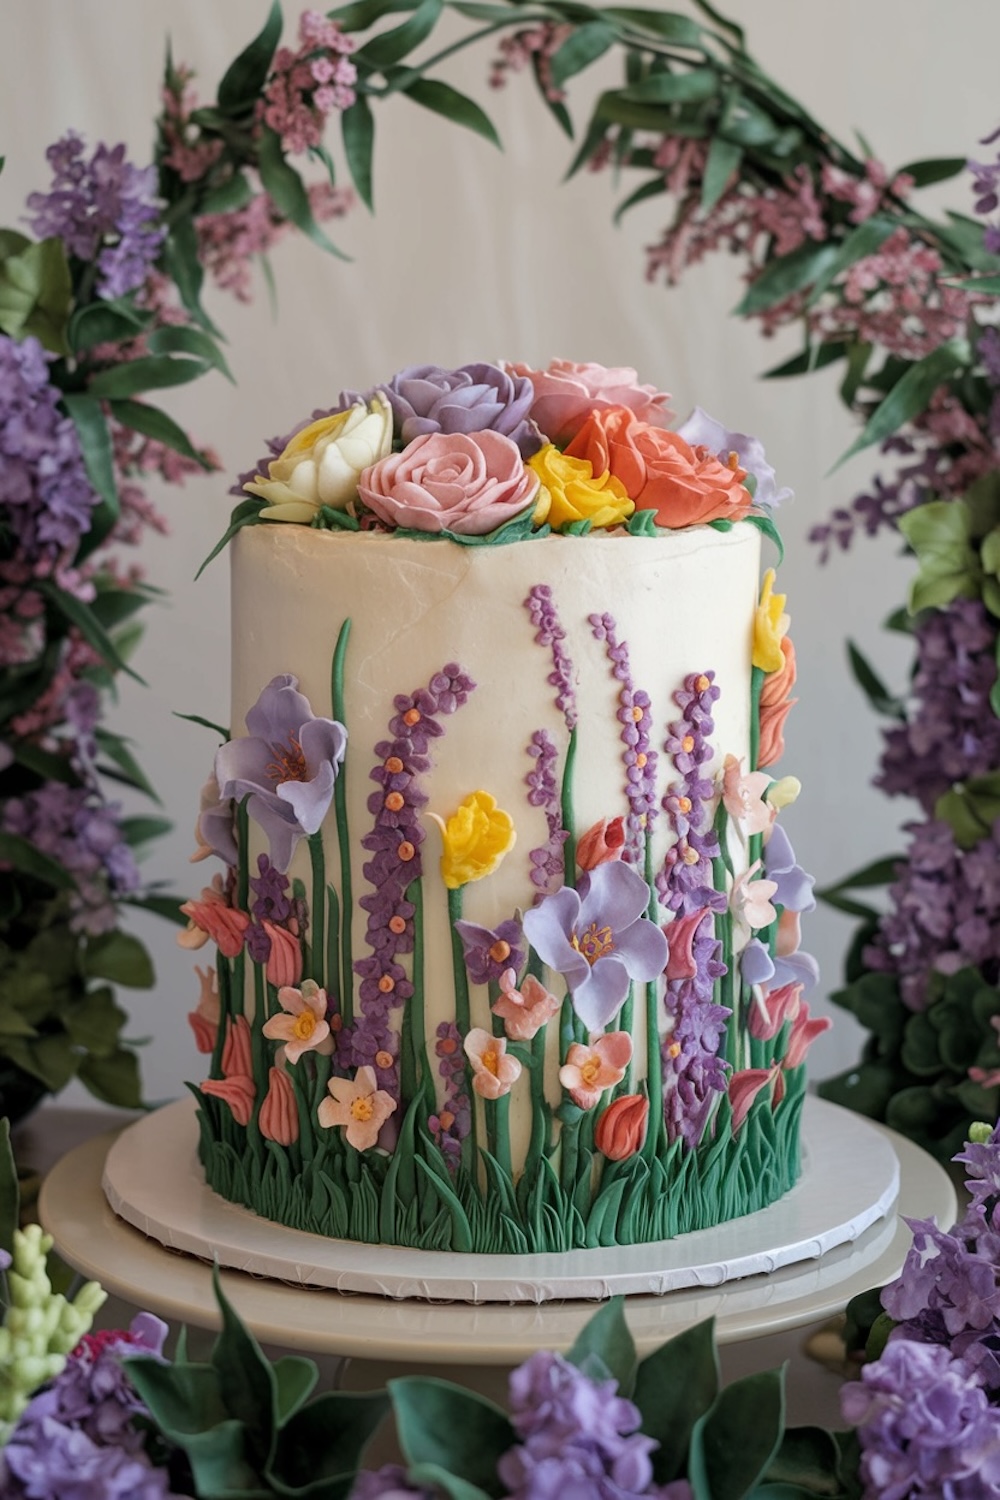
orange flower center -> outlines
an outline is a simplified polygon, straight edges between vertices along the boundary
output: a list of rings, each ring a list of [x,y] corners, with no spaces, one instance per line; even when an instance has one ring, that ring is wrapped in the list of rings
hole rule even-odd
[[[678,808],[681,813],[686,814],[691,811],[692,805],[691,799],[685,796],[683,796],[678,799]]]
[[[667,1048],[667,1054],[670,1059],[675,1059],[680,1055],[681,1049],[681,1045],[677,1042],[672,1042]]]
[[[636,766],[641,769],[645,767],[647,763],[647,757],[645,753],[639,752],[636,756]]]
[[[596,921],[580,935],[574,933],[571,937],[571,943],[584,957],[591,966],[614,949],[611,926],[598,927]]]
[[[694,737],[690,735],[686,735],[681,742],[681,748],[685,753],[689,753],[693,750],[695,743]]]
[[[438,1042],[436,1050],[440,1056],[451,1056],[457,1049],[457,1042],[452,1038],[446,1037]]]
[[[481,1055],[480,1060],[483,1067],[494,1076],[498,1076],[500,1061],[500,1054],[495,1045],[485,1049]]]
[[[413,859],[416,852],[415,847],[409,840],[400,841],[397,852],[400,860],[407,862]]]
[[[372,1120],[375,1111],[371,1096],[355,1097],[351,1102],[349,1107],[352,1118],[357,1121],[366,1123]]]
[[[590,1087],[596,1082],[601,1070],[601,1063],[598,1057],[591,1057],[580,1067],[581,1078],[584,1084]]]
[[[404,797],[398,792],[390,792],[386,797],[384,803],[385,808],[391,811],[399,811],[404,805]]]
[[[380,1049],[375,1055],[374,1061],[376,1066],[382,1069],[392,1068],[394,1059],[390,1053]]]
[[[691,866],[697,863],[699,858],[697,851],[689,845],[686,845],[682,855],[683,861],[686,865]]]
[[[397,935],[402,934],[406,929],[406,922],[400,915],[394,915],[389,921],[388,925],[391,932]]]
[[[395,981],[389,974],[384,974],[378,981],[378,988],[381,993],[386,994],[391,993],[395,987]]]
[[[318,1023],[314,1014],[309,1011],[305,1011],[295,1017],[292,1028],[295,1039],[299,1041],[308,1041],[312,1036]]]
[[[290,781],[304,781],[308,779],[308,771],[301,746],[295,736],[290,734],[287,746],[272,742],[271,748],[276,758],[266,766],[265,773],[276,785]]]
[[[643,717],[643,709],[638,706],[633,706],[631,710],[631,714],[633,721],[637,723],[641,721]]]
[[[385,769],[392,774],[398,774],[404,770],[404,762],[398,756],[390,756],[384,763]]]
[[[416,708],[412,708],[403,714],[403,722],[408,726],[412,726],[419,722],[421,718],[420,712]]]
[[[695,682],[695,690],[700,693],[705,691],[711,686],[709,678],[703,674],[698,676]],[[735,454],[730,456],[735,458]]]
[[[450,1130],[455,1120],[454,1113],[444,1108],[438,1116],[440,1127],[444,1132]]]
[[[496,963],[500,963],[506,960],[510,956],[511,950],[510,946],[505,940],[499,939],[492,944],[488,950],[489,957]]]

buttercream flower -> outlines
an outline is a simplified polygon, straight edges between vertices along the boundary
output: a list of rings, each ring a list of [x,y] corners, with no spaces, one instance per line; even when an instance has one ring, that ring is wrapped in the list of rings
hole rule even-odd
[[[796,913],[814,910],[816,902],[813,893],[814,880],[797,862],[790,842],[785,830],[776,822],[772,828],[764,850],[764,863],[767,876],[776,882],[775,899],[777,904]]]
[[[434,365],[410,366],[398,372],[387,385],[376,387],[388,401],[393,412],[395,437],[405,446],[418,436],[434,432],[467,433],[494,430],[514,440],[525,459],[539,449],[543,440],[529,415],[535,394],[530,380],[489,363],[476,362],[450,370]]]
[[[215,942],[221,954],[227,958],[235,958],[242,948],[250,918],[248,914],[229,905],[221,891],[214,886],[203,889],[199,900],[186,901],[180,908],[181,913],[188,918],[188,928],[177,935],[178,945],[190,949],[199,949],[210,939]]]
[[[260,1109],[258,1123],[262,1136],[288,1148],[299,1138],[300,1130],[298,1112],[293,1085],[287,1073],[282,1068],[270,1067],[268,1078],[268,1089]]]
[[[576,433],[593,411],[616,407],[630,408],[642,421],[666,428],[673,418],[668,405],[670,397],[649,385],[639,383],[636,371],[628,367],[605,367],[599,364],[555,360],[544,370],[535,370],[524,364],[506,363],[504,368],[512,374],[529,378],[535,392],[530,414],[550,443],[564,447]]]
[[[206,1095],[219,1098],[229,1107],[235,1121],[244,1127],[249,1125],[257,1092],[252,1077],[245,1075],[235,1075],[230,1077],[217,1080],[211,1079],[203,1081],[199,1086],[200,1091]]]
[[[267,983],[279,987],[297,985],[302,975],[303,965],[302,947],[298,937],[286,928],[264,919],[262,926],[270,942],[270,948],[265,968]]]
[[[337,510],[351,509],[358,493],[358,479],[363,471],[392,451],[392,413],[386,397],[376,392],[368,406],[362,403],[308,424],[293,436],[279,457],[268,465],[269,477],[258,475],[243,488],[269,502],[259,514],[265,519],[309,524],[324,505]]]
[[[694,944],[702,921],[710,914],[708,908],[702,907],[682,915],[675,916],[673,921],[663,928],[669,951],[665,970],[668,980],[692,979],[699,973]]]
[[[318,1107],[319,1122],[325,1128],[339,1127],[344,1130],[348,1143],[360,1152],[375,1146],[381,1128],[397,1108],[397,1102],[388,1092],[378,1089],[375,1071],[370,1065],[358,1067],[355,1079],[331,1078],[326,1086],[331,1097],[323,1100]]]
[[[796,983],[789,983],[778,988],[765,991],[762,987],[755,987],[755,1003],[748,1014],[748,1026],[751,1036],[758,1040],[771,1040],[776,1037],[785,1023],[793,1021],[800,1011],[802,986]]]
[[[509,968],[499,979],[501,994],[491,1007],[492,1012],[503,1020],[506,1033],[511,1040],[530,1041],[538,1032],[560,1009],[561,1001],[548,990],[536,976],[527,974],[518,989],[515,969]]]
[[[217,974],[214,968],[202,969],[196,965],[195,972],[200,982],[200,991],[196,1009],[188,1014],[188,1020],[194,1033],[196,1046],[200,1053],[209,1054],[214,1050],[220,1016],[220,1000],[217,985]]]
[[[624,817],[620,815],[612,819],[603,818],[583,834],[576,845],[576,859],[578,867],[585,871],[594,869],[597,865],[622,858],[625,841]]]
[[[613,1161],[625,1160],[639,1151],[645,1139],[649,1110],[649,1099],[644,1095],[624,1095],[612,1103],[597,1120],[594,1139],[596,1148],[606,1157]]]
[[[235,838],[232,800],[222,798],[214,771],[206,780],[201,789],[199,811],[195,826],[196,850],[188,859],[193,863],[214,855],[224,860],[227,865],[235,866],[239,858]]]
[[[430,814],[441,830],[443,846],[440,871],[447,889],[457,889],[466,884],[483,878],[493,872],[515,843],[516,834],[511,817],[497,806],[496,800],[487,792],[480,790],[467,796],[446,822],[434,814]]]
[[[777,914],[771,900],[777,890],[777,883],[766,879],[753,879],[757,871],[761,866],[759,859],[747,870],[741,872],[735,879],[730,896],[730,909],[737,924],[745,929],[760,929],[768,926],[776,920]]]
[[[305,1052],[314,1050],[324,1055],[332,1053],[334,1046],[327,1017],[327,993],[312,980],[305,980],[300,990],[289,985],[278,990],[278,1000],[284,1013],[271,1016],[262,1027],[265,1037],[285,1043],[285,1055],[289,1063],[295,1064]]]
[[[241,1015],[230,1019],[227,1026],[221,1058],[221,1068],[225,1077],[251,1076],[253,1074],[250,1025],[245,1016]]]
[[[784,635],[779,642],[783,661],[781,667],[764,677],[760,693],[759,722],[758,767],[765,768],[777,762],[784,753],[783,728],[789,712],[797,700],[791,696],[796,679],[796,663],[794,645],[788,636]]]
[[[470,980],[476,984],[486,984],[491,981],[498,982],[507,969],[520,969],[524,962],[521,925],[518,921],[511,919],[500,923],[496,929],[489,929],[465,920],[457,920],[454,925],[462,943],[466,966]]]
[[[294,675],[284,674],[271,679],[246,717],[247,735],[229,741],[217,751],[215,768],[222,795],[240,800],[249,795],[248,811],[269,838],[271,863],[282,872],[286,871],[299,838],[319,830],[332,799],[335,779],[346,748],[347,732],[338,721],[315,716]]]
[[[609,528],[620,524],[633,514],[635,506],[620,482],[607,472],[596,475],[589,461],[564,455],[553,444],[548,444],[529,460],[529,467],[538,475],[541,485],[534,515],[535,524],[548,523],[556,532],[572,523],[589,520],[592,529]]]
[[[473,1070],[472,1086],[475,1092],[485,1099],[494,1100],[507,1094],[522,1071],[520,1062],[515,1058],[506,1054],[507,1037],[496,1037],[480,1028],[472,1028],[467,1034],[464,1041],[464,1049]]]
[[[832,1020],[828,1017],[810,1017],[808,1004],[803,999],[793,1019],[786,1054],[782,1061],[784,1068],[791,1069],[802,1064],[810,1047],[815,1040],[832,1026]]]
[[[602,864],[581,877],[577,890],[564,886],[524,913],[524,933],[546,966],[565,977],[576,1013],[591,1031],[602,1031],[624,1003],[631,980],[652,981],[662,973],[667,959],[667,942],[660,928],[645,915],[650,900],[647,883],[626,863],[615,861]]]
[[[790,488],[778,489],[775,482],[775,471],[767,461],[763,445],[758,438],[726,429],[700,407],[696,407],[677,431],[693,447],[702,447],[713,453],[724,463],[728,462],[730,454],[735,453],[739,466],[755,478],[754,506],[771,509],[794,497]]]
[[[794,804],[800,795],[802,789],[800,780],[791,774],[770,782],[766,795],[767,804],[774,814]]]
[[[734,1136],[744,1123],[751,1107],[759,1095],[774,1079],[778,1070],[772,1069],[748,1069],[734,1072],[729,1081],[728,1093],[732,1111],[732,1129]]]
[[[766,673],[779,672],[785,665],[785,656],[781,648],[781,642],[788,630],[789,618],[785,612],[786,595],[773,593],[773,588],[776,576],[774,568],[769,568],[764,575],[760,598],[754,618],[752,664]]]
[[[631,1037],[626,1032],[612,1032],[595,1039],[588,1045],[573,1042],[568,1051],[566,1061],[559,1071],[559,1081],[579,1107],[586,1110],[593,1108],[600,1100],[602,1093],[622,1080],[632,1056],[633,1049]]]
[[[486,535],[524,511],[535,502],[539,483],[537,475],[525,465],[515,442],[501,434],[489,431],[466,434],[432,433],[415,439],[401,452],[389,455],[364,473],[358,489],[365,504],[384,524],[436,534],[446,530],[459,535]]]
[[[659,527],[682,528],[719,519],[740,520],[751,507],[751,497],[743,484],[744,470],[724,465],[704,450],[695,450],[678,435],[638,420],[630,410],[620,407],[592,413],[565,451],[571,456],[588,459],[596,473],[609,472],[621,482],[638,510],[653,510]]]
[[[727,812],[740,826],[744,833],[750,835],[762,832],[769,827],[773,816],[769,803],[764,801],[764,795],[771,783],[771,777],[761,772],[744,773],[741,761],[732,755],[726,755],[722,777],[722,800]]]

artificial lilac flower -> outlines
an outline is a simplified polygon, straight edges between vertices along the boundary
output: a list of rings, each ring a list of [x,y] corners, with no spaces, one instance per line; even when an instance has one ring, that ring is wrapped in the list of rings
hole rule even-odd
[[[344,409],[359,399],[368,402],[377,391],[385,395],[392,407],[396,440],[404,447],[416,437],[427,433],[468,434],[491,430],[510,438],[518,447],[523,458],[528,459],[543,446],[543,438],[529,415],[535,393],[530,378],[510,375],[495,365],[479,362],[448,370],[436,365],[409,366],[398,372],[389,382],[363,394],[342,392],[339,409]]]
[[[524,934],[546,966],[563,975],[571,992],[574,1009],[591,1031],[603,1030],[617,1012],[627,996],[630,980],[652,981],[665,970],[668,942],[659,927],[645,916],[649,902],[649,888],[637,872],[619,860],[603,863],[581,877],[577,890],[566,886],[546,897],[523,915]]]
[[[767,879],[778,884],[772,900],[787,910],[798,912],[814,910],[816,905],[812,892],[814,881],[796,862],[790,841],[778,822],[771,825],[770,835],[764,848],[764,866]]]
[[[458,920],[453,924],[462,942],[466,966],[470,980],[475,984],[486,984],[491,981],[498,982],[507,969],[521,970],[526,956],[521,946],[522,932],[520,923],[512,918],[501,922],[495,931],[465,920]]]
[[[269,837],[271,862],[281,871],[287,870],[299,838],[319,831],[332,799],[337,770],[344,756],[348,732],[338,721],[315,716],[307,699],[298,690],[297,678],[285,673],[271,680],[245,718],[249,735],[226,742],[216,754],[215,771],[222,799],[250,797],[248,811]]]
[[[735,451],[740,467],[755,478],[754,506],[770,510],[793,498],[793,491],[787,487],[780,490],[776,487],[774,467],[767,462],[763,445],[758,438],[729,430],[699,407],[695,407],[692,413],[677,430],[679,436],[694,447],[704,447],[717,456],[722,463],[727,463],[731,454]]]

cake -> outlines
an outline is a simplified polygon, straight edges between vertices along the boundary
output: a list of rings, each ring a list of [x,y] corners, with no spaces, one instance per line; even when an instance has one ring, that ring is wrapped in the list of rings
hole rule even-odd
[[[232,736],[219,747],[197,819],[198,855],[223,861],[199,899],[187,903],[186,947],[218,946],[191,1020],[210,1075],[196,1086],[202,1165],[213,1190],[271,1220],[336,1239],[508,1256],[659,1241],[764,1208],[796,1181],[807,1046],[826,1023],[810,1017],[804,994],[816,979],[815,962],[799,948],[799,917],[813,898],[778,817],[799,784],[775,773],[796,670],[782,598],[760,552],[777,540],[774,477],[756,440],[727,432],[700,410],[676,429],[665,397],[625,371],[557,362],[540,372],[519,365],[411,368],[306,423],[248,478],[228,532],[233,592]]]

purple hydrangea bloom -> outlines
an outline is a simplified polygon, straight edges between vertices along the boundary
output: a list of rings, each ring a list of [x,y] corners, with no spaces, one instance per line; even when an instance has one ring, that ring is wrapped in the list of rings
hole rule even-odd
[[[466,966],[470,980],[475,984],[486,984],[491,981],[498,982],[505,971],[511,968],[520,971],[525,959],[522,943],[522,926],[516,919],[502,921],[494,931],[465,920],[458,920],[453,924],[462,942]]]
[[[158,257],[167,231],[159,224],[160,204],[156,196],[157,174],[154,166],[139,170],[126,160],[124,144],[110,148],[100,143],[89,161],[84,160],[84,141],[74,132],[69,132],[45,153],[55,175],[49,193],[32,193],[26,202],[32,213],[29,223],[36,236],[62,238],[70,255],[85,262],[96,262],[98,270],[97,295],[110,299],[119,298],[141,286]]]
[[[731,452],[735,452],[740,466],[757,481],[754,496],[755,506],[770,510],[793,498],[793,491],[788,488],[777,489],[774,467],[767,462],[763,445],[757,437],[730,431],[699,407],[695,407],[692,413],[676,431],[689,445],[705,447],[723,463],[727,463]]]
[[[409,366],[395,374],[389,382],[364,393],[342,392],[338,409],[342,411],[359,399],[368,403],[377,391],[385,395],[393,410],[394,436],[404,446],[420,435],[439,432],[466,434],[492,430],[510,438],[518,446],[523,458],[528,459],[542,447],[544,441],[529,413],[534,400],[534,388],[528,377],[512,376],[495,365],[478,361],[450,371],[436,365]]]
[[[617,1012],[627,996],[630,980],[652,981],[662,973],[667,959],[667,941],[659,927],[645,916],[649,903],[649,887],[636,871],[620,861],[610,861],[581,876],[577,890],[565,887],[543,898],[539,904],[525,913],[523,921],[525,935],[546,966],[564,976],[572,995],[574,1009],[591,1031],[603,1030]]]
[[[216,752],[215,771],[222,799],[249,797],[248,811],[270,839],[270,863],[285,872],[300,837],[318,832],[332,800],[335,778],[346,749],[347,731],[338,721],[315,716],[295,677],[285,673],[271,680],[245,718],[248,735],[229,741]]]

